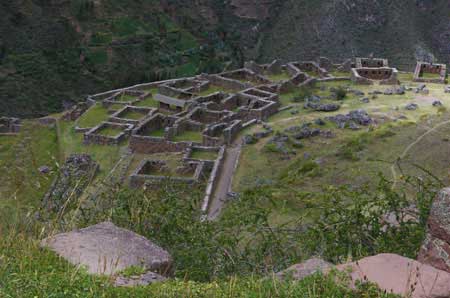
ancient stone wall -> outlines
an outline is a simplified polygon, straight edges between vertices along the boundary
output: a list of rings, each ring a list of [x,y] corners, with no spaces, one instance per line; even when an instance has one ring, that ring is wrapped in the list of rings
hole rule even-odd
[[[433,64],[425,62],[422,62],[418,61],[416,65],[415,72],[414,71],[413,81],[418,82],[436,83],[440,83],[445,84],[446,80],[446,65],[444,64]],[[436,78],[427,78],[423,77],[423,74],[428,74],[435,74],[440,76]]]
[[[21,126],[21,121],[19,118],[5,117],[0,117],[0,133],[3,134],[14,134],[19,133],[20,130],[22,125]]]
[[[86,144],[111,145],[118,145],[127,138],[131,133],[133,125],[110,122],[102,122],[101,124],[91,129],[83,135],[83,143]],[[102,130],[109,127],[121,130],[116,136],[110,136],[101,134]]]
[[[387,59],[379,58],[358,58],[360,57],[356,58],[356,68],[376,68],[389,67],[388,61]]]
[[[174,142],[170,141],[163,137],[155,137],[136,135],[132,135],[130,139],[129,149],[136,153],[149,154],[165,152],[180,152],[185,151],[187,147],[191,146],[192,142]]]
[[[153,108],[142,107],[132,106],[126,106],[116,112],[109,117],[109,121],[111,122],[124,123],[135,125],[142,121],[144,119],[151,116],[151,115],[157,111],[157,109]],[[140,119],[132,119],[126,118],[127,114],[127,113],[132,112],[142,114],[142,118]]]
[[[375,80],[378,81],[382,84],[397,84],[399,83],[397,78],[398,70],[394,68],[384,67],[379,68],[353,68],[351,77],[352,81],[358,84],[373,84]]]

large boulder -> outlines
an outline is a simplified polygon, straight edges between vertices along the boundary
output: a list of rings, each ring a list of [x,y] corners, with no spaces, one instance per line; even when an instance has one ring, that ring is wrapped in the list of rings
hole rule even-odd
[[[333,266],[331,263],[327,262],[322,259],[318,258],[311,258],[302,263],[296,264],[280,272],[276,273],[276,277],[282,279],[287,278],[291,278],[295,280],[300,280],[304,278],[317,272],[324,272],[332,268]]]
[[[368,281],[376,284],[382,289],[392,293],[412,298],[437,298],[450,297],[450,274],[430,266],[408,258],[393,254],[380,254],[375,256],[364,258],[358,261],[337,266],[337,269],[341,271],[350,272],[353,285],[357,281],[364,282]]]
[[[171,275],[172,259],[169,253],[162,248],[145,238],[131,231],[116,226],[110,222],[104,222],[86,228],[56,235],[42,240],[41,245],[50,249],[74,265],[83,265],[91,274],[115,274],[123,270],[132,266],[141,267],[148,271],[155,272],[163,276]]]
[[[450,188],[444,188],[439,193],[433,202],[427,224],[427,230],[426,237],[419,253],[418,260],[437,268],[445,271],[450,272],[450,195]]]

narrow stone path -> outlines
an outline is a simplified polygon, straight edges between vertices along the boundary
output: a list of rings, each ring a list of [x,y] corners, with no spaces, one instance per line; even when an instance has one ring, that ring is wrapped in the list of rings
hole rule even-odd
[[[242,142],[241,137],[231,145],[226,148],[223,166],[219,176],[219,180],[217,185],[214,190],[210,204],[208,210],[208,220],[213,220],[217,219],[226,201],[228,192],[232,191],[231,190],[231,186],[234,173],[236,169],[242,146]]]
[[[417,138],[411,143],[410,143],[402,153],[397,159],[391,166],[391,171],[393,178],[393,182],[392,188],[393,190],[396,186],[398,181],[396,170],[396,168],[398,164],[401,160],[405,158],[409,151],[417,144],[426,136],[431,133],[435,131],[439,128],[445,125],[450,124],[450,120],[447,120],[436,125],[430,129],[428,130]]]

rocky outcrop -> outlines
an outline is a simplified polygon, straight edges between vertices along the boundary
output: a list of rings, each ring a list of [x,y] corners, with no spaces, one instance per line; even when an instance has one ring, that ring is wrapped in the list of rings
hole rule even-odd
[[[426,237],[419,253],[418,260],[437,268],[445,271],[450,272],[450,192],[450,188],[444,188],[439,192],[432,205],[427,225],[427,232]]]
[[[46,194],[43,201],[43,206],[45,210],[58,212],[69,198],[73,201],[77,197],[82,193],[99,168],[98,164],[87,154],[73,154],[67,158],[64,165],[60,168],[58,176],[54,181],[50,189]]]
[[[89,273],[94,274],[105,274],[112,275],[117,274],[121,271],[130,267],[140,267],[150,272],[134,277],[120,277],[116,280],[118,285],[138,285],[152,281],[160,281],[171,275],[172,259],[169,253],[165,250],[149,240],[131,231],[116,226],[110,222],[104,222],[86,228],[56,235],[42,240],[41,245],[50,249],[74,265],[81,265],[86,267]]]
[[[414,260],[394,254],[380,254],[375,256],[364,258],[359,261],[337,266],[336,268],[341,271],[350,271],[350,275],[353,285],[356,281],[363,282],[367,281],[377,284],[382,290],[406,297],[417,298],[436,298],[449,297],[450,293],[450,274]]]
[[[339,271],[349,274],[350,280],[348,286],[353,287],[359,282],[365,283],[368,282],[376,284],[379,288],[387,292],[411,298],[438,298],[449,297],[450,293],[450,275],[449,273],[411,259],[394,254],[380,254],[373,256],[364,258],[358,261],[335,266],[335,267],[321,259],[314,258],[302,263],[292,266],[287,269],[276,274],[277,278],[291,278],[295,280],[300,280],[312,274],[319,272],[326,274],[330,272],[333,268]]]

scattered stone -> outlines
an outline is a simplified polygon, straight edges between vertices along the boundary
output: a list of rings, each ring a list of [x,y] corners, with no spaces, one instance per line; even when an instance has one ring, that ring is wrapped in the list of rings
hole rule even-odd
[[[85,266],[89,273],[96,274],[114,274],[132,266],[138,266],[150,271],[166,276],[171,275],[172,259],[169,253],[149,240],[131,231],[116,226],[110,222],[104,222],[86,228],[66,233],[62,233],[42,240],[41,245],[50,249],[74,265],[80,265]]]
[[[299,110],[298,109],[294,109],[289,112],[293,115],[295,115],[299,113]]]
[[[330,130],[322,130],[320,134],[322,137],[329,138],[334,138],[335,136],[335,134]]]
[[[434,100],[432,104],[433,106],[437,107],[438,106],[442,106],[443,105],[441,101],[437,100]]]
[[[352,129],[357,129],[357,124],[361,125],[366,126],[370,125],[373,121],[372,119],[365,110],[360,109],[351,111],[346,115],[339,114],[334,116],[328,117],[327,116],[327,120],[329,120],[335,123],[339,128],[343,128],[348,127]]]
[[[298,140],[292,140],[291,142],[293,147],[299,149],[299,148],[303,148],[304,146],[302,142]]]
[[[333,266],[331,263],[327,262],[322,259],[318,258],[312,258],[306,261],[292,266],[280,272],[276,273],[276,277],[280,279],[284,279],[291,278],[294,280],[301,280],[308,276],[318,272],[324,272],[332,268]]]
[[[369,103],[370,101],[368,97],[363,97],[365,98],[361,98],[360,101],[363,103]]]
[[[326,123],[323,119],[319,118],[318,118],[314,120],[314,123],[317,125],[322,126],[326,124]]]
[[[247,134],[248,135],[244,135],[243,139],[243,143],[248,145],[250,144],[254,144],[258,141],[257,140],[253,135]]]
[[[407,110],[416,110],[418,109],[418,105],[414,103],[410,103],[406,105],[405,108]]]
[[[47,166],[46,165],[39,167],[38,170],[41,174],[48,174],[50,172],[50,168]]]
[[[429,94],[429,90],[428,89],[424,89],[420,91],[420,94],[427,95]]]
[[[306,109],[310,108],[316,111],[318,111],[329,112],[338,110],[341,107],[339,106],[341,105],[332,103],[324,104],[320,104],[307,102],[306,104],[305,102],[304,108]]]
[[[294,134],[293,137],[296,139],[304,139],[314,137],[320,135],[321,131],[320,129],[314,128],[312,129],[307,127],[303,127],[300,132]]]
[[[445,93],[450,93],[450,86],[445,86]]]
[[[154,272],[149,271],[141,275],[128,277],[120,276],[119,276],[115,279],[114,284],[116,286],[123,287],[144,286],[157,282],[162,282],[167,280],[167,278]]]
[[[47,210],[59,211],[67,200],[70,198],[73,200],[83,193],[85,188],[98,171],[99,166],[88,154],[73,154],[67,158],[64,165],[60,168],[58,178],[53,183],[43,199],[43,207]]]
[[[336,268],[341,271],[349,272],[351,279],[352,287],[357,282],[371,282],[377,284],[382,290],[406,297],[417,298],[438,298],[447,297],[450,292],[450,274],[414,260],[394,254],[380,254],[378,255],[364,258],[356,262],[339,265]]]
[[[372,119],[371,118],[366,111],[362,109],[357,109],[359,110],[354,110],[349,112],[348,116],[354,121],[358,124],[366,126],[372,123]]]
[[[349,129],[354,130],[359,130],[360,128],[357,124],[352,121],[350,123],[349,121],[348,127]]]
[[[365,94],[364,92],[359,90],[349,89],[348,92],[352,93],[357,96],[364,96]]]

